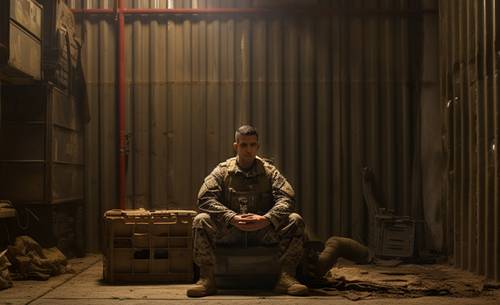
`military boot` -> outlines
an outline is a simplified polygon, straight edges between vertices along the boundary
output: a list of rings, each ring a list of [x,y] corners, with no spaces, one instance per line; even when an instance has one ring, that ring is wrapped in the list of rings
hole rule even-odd
[[[286,268],[281,271],[279,279],[274,289],[276,293],[292,295],[293,296],[303,296],[308,295],[308,288],[304,285],[297,281],[295,277],[295,272],[291,271],[294,268]]]
[[[205,266],[200,268],[200,277],[197,283],[192,287],[187,290],[187,297],[202,297],[216,294],[217,291],[214,274],[214,267],[212,266],[209,267]]]

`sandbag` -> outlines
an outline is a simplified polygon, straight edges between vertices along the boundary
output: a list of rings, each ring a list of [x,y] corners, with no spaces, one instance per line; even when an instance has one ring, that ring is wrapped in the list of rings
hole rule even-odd
[[[11,279],[8,267],[11,266],[11,265],[6,255],[7,251],[8,250],[4,250],[4,251],[0,253],[0,290],[1,290],[12,287],[12,279]]]
[[[8,246],[8,257],[12,264],[12,279],[17,280],[25,280],[29,279],[40,280],[46,280],[51,276],[58,275],[67,272],[67,260],[63,253],[59,249],[55,247],[44,249],[34,240],[28,236],[21,236],[16,238],[15,244],[12,246]]]

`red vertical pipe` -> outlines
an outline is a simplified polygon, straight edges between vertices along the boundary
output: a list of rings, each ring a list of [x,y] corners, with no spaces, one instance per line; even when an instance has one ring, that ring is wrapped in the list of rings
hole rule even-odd
[[[125,165],[126,159],[125,121],[125,50],[125,46],[124,42],[125,36],[124,32],[125,28],[125,24],[123,10],[124,9],[123,0],[118,0],[118,6],[117,10],[118,18],[118,109],[119,117],[118,119],[119,131],[119,205],[120,209],[125,209],[126,179]]]

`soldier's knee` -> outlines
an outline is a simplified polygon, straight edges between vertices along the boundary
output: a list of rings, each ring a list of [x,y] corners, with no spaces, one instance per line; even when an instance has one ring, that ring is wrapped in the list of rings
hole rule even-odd
[[[290,223],[302,230],[305,228],[305,224],[303,219],[299,214],[295,213],[291,213],[289,216],[289,223]]]
[[[206,227],[206,225],[211,223],[211,218],[209,214],[207,213],[198,213],[193,220],[192,227],[195,228],[201,228],[199,229]]]

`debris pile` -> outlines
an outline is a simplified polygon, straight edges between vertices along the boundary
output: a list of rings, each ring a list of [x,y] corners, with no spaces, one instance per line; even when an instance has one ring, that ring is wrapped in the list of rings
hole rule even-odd
[[[10,269],[11,271],[11,276],[13,280],[26,280],[30,279],[37,280],[46,280],[51,276],[62,274],[68,272],[67,260],[65,256],[58,248],[54,247],[46,249],[42,248],[35,240],[28,236],[21,236],[16,238],[15,244],[12,246],[8,246],[7,256],[12,265]]]
[[[0,253],[0,290],[12,287],[12,279],[11,279],[8,267],[11,265],[6,255],[7,250],[4,250],[4,251]]]
[[[435,295],[446,295],[458,297],[471,297],[480,295],[485,289],[485,281],[482,277],[444,265],[416,265],[410,264],[391,267],[372,265],[354,265],[349,262],[342,260],[326,274],[327,284],[322,288],[317,290],[319,294],[343,296],[352,300],[367,299],[377,297],[417,297]]]

